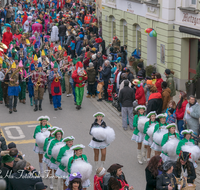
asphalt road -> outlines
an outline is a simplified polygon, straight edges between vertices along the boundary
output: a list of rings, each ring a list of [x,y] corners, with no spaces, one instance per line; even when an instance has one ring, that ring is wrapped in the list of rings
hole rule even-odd
[[[94,99],[88,99],[84,97],[81,110],[77,111],[75,108],[72,97],[66,97],[66,93],[62,95],[62,111],[54,111],[53,106],[49,104],[48,93],[46,92],[44,96],[43,105],[43,110],[35,112],[32,110],[35,108],[30,106],[28,94],[27,95],[27,102],[25,105],[18,102],[17,110],[19,111],[16,113],[9,114],[7,109],[4,105],[0,105],[0,117],[1,119],[0,124],[7,141],[12,142],[13,141],[17,143],[17,148],[25,154],[25,159],[31,163],[39,171],[38,156],[34,151],[33,153],[34,141],[32,137],[35,127],[37,124],[36,119],[42,115],[48,115],[50,118],[50,125],[61,127],[65,131],[64,137],[71,135],[75,137],[74,144],[84,144],[86,147],[83,152],[88,157],[88,161],[94,166],[93,155],[93,150],[88,145],[91,139],[89,132],[92,122],[94,121],[93,114],[98,111],[104,112],[106,116],[104,120],[108,126],[114,128],[116,135],[116,139],[107,149],[107,155],[105,165],[106,170],[112,163],[118,163],[122,164],[124,173],[129,184],[133,186],[135,190],[144,190],[146,185],[145,178],[145,171],[146,164],[140,165],[138,164],[137,159],[136,143],[131,141],[132,131],[123,131],[118,113],[110,106],[105,106],[104,102],[99,103]],[[93,175],[90,177],[91,185],[88,189],[93,190],[93,177],[95,173],[95,169],[93,167]],[[45,184],[49,185],[49,180],[44,179]],[[60,186],[60,181],[58,181],[58,189],[62,189]]]

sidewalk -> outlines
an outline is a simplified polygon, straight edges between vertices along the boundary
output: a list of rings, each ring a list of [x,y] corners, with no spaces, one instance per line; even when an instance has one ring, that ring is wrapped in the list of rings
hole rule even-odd
[[[117,126],[114,127],[119,127],[123,133],[126,133],[127,137],[127,138],[131,139],[133,132],[134,131],[130,130],[124,131],[122,127],[122,117],[120,116],[120,112],[117,111],[112,105],[112,104],[107,102],[103,100],[102,102],[98,102],[97,99],[99,98],[95,97],[97,98],[92,98],[90,99],[92,103],[93,103],[95,107],[101,110],[106,116],[107,117]],[[200,177],[199,179],[200,173],[200,161],[197,161],[198,167],[196,170],[196,173],[197,177],[195,181],[196,187],[196,189],[200,188]],[[179,100],[179,93],[177,90],[176,95],[173,99],[177,104]],[[85,96],[87,95],[87,91],[85,89]],[[152,151],[152,156],[154,155],[154,151]],[[200,100],[197,101],[200,103]],[[134,161],[137,162],[137,160]]]

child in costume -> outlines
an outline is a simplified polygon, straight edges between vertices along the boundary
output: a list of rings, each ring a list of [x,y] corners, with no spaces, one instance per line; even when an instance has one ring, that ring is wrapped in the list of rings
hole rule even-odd
[[[76,173],[70,174],[69,179],[69,185],[67,189],[65,190],[72,190],[76,188],[78,188],[78,190],[82,190],[82,182],[81,178],[82,178],[81,174],[78,172]]]
[[[145,144],[145,148],[143,150],[143,155],[141,151],[142,147],[142,143],[144,139],[145,135],[143,132],[144,130],[144,126],[148,119],[146,117],[144,113],[146,111],[146,107],[142,105],[138,105],[135,109],[138,113],[138,114],[134,116],[133,125],[133,126],[135,129],[132,136],[131,140],[134,140],[138,145],[137,152],[137,156],[139,164],[143,164],[143,156],[146,157],[146,151],[147,147]]]
[[[162,152],[160,156],[161,156],[163,161],[166,162],[164,161],[172,160],[176,161],[178,157],[176,154],[176,149],[180,140],[180,136],[179,135],[176,131],[176,124],[174,123],[167,125],[166,129],[168,129],[168,133],[166,133],[163,137],[161,144],[162,148]]]
[[[50,121],[50,118],[47,116],[41,116],[36,120],[39,121],[40,121],[40,125],[36,126],[33,137],[35,140],[36,138],[37,133],[42,132],[44,132],[51,126],[47,125],[47,121]],[[35,143],[34,150],[33,148],[34,152],[38,153],[39,158],[39,162],[40,170],[41,174],[43,174],[43,165],[42,161],[44,152],[42,148],[38,147],[37,143]]]
[[[145,139],[144,137],[143,144],[146,145],[147,145],[147,161],[151,160],[150,159],[151,152],[151,148],[150,148],[153,142],[153,138],[152,137],[155,126],[158,122],[156,120],[156,113],[155,111],[151,111],[147,116],[148,119],[149,117],[149,122],[148,120],[145,124],[143,133],[145,134]]]
[[[106,173],[106,169],[102,167],[98,168],[96,171],[96,175],[94,177],[94,190],[102,190],[103,178]]]
[[[198,160],[200,156],[200,150],[198,146],[194,144],[196,143],[195,142],[191,137],[191,136],[193,132],[194,131],[190,129],[186,129],[181,132],[181,136],[182,135],[185,137],[181,140],[180,140],[176,149],[176,154],[178,155],[182,152],[180,151],[185,151],[190,153],[191,154],[190,161],[193,162],[194,168],[196,168],[199,166],[196,163],[197,159]]]
[[[64,180],[63,183],[63,190],[64,190],[68,187],[65,184],[65,182],[68,177],[69,173],[67,171],[67,165],[70,157],[73,156],[73,151],[69,149],[73,146],[73,141],[76,139],[72,136],[69,136],[65,138],[61,141],[66,143],[66,145],[61,148],[58,154],[57,158],[57,162],[59,162],[60,163],[58,168],[55,174],[57,176],[63,179]]]
[[[162,113],[156,116],[158,117],[155,118],[159,119],[159,123],[155,125],[155,128],[153,134],[153,144],[151,145],[151,149],[155,150],[155,155],[160,155],[162,150],[161,143],[162,139],[164,134],[168,133],[168,129],[167,131],[166,127],[168,124],[167,125],[166,120],[167,115],[166,113]]]
[[[94,136],[93,137],[89,145],[88,146],[94,149],[94,158],[96,169],[98,168],[99,152],[100,149],[101,151],[101,167],[103,167],[105,161],[106,155],[106,147],[114,140],[115,136],[113,129],[112,129],[106,125],[107,124],[103,121],[103,117],[105,117],[104,113],[100,112],[98,112],[94,114],[93,117],[95,117],[95,120],[91,127],[90,131],[90,135]],[[109,142],[108,140],[109,138]]]
[[[85,149],[85,146],[81,144],[79,144],[72,147],[71,148],[73,151],[74,149],[74,156],[70,157],[69,161],[68,162],[68,173],[73,174],[81,171],[82,178],[82,182],[83,190],[87,190],[85,189],[90,186],[90,182],[89,178],[92,172],[92,166],[88,163],[86,155],[82,154],[83,150],[84,147]],[[66,184],[68,187],[69,183],[69,180],[66,180]]]

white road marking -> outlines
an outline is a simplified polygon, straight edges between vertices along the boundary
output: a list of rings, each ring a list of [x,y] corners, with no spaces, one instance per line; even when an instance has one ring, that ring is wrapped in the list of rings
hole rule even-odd
[[[8,138],[13,139],[21,139],[25,138],[25,136],[23,132],[19,126],[8,126],[10,127],[5,127],[4,129],[8,137]],[[11,133],[10,129],[16,129],[19,135],[20,136],[13,136]]]
[[[38,125],[27,125],[27,127],[36,127]]]

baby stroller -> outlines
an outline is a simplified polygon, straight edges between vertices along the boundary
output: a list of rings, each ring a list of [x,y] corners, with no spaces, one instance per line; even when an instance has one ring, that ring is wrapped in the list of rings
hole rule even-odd
[[[113,100],[112,104],[120,113],[121,111],[121,107],[120,107],[118,95],[115,93],[113,96]]]

